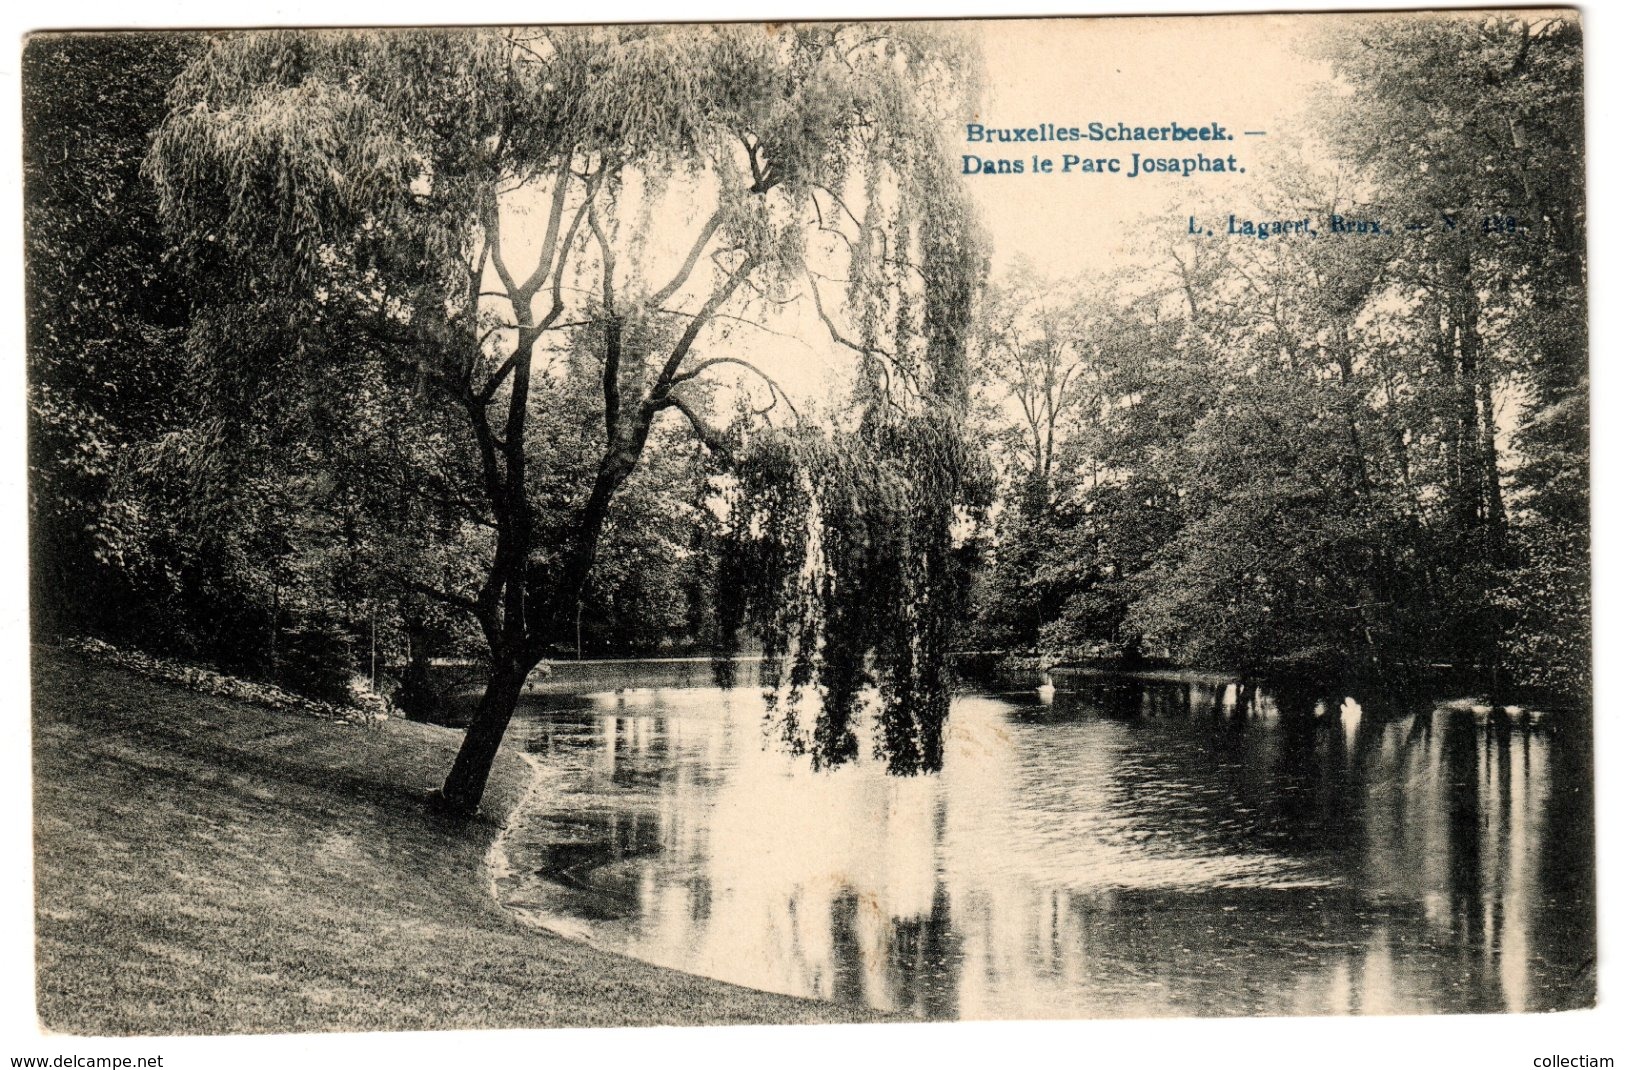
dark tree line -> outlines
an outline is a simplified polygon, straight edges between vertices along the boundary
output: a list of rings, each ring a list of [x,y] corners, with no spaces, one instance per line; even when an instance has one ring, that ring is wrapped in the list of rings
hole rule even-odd
[[[947,450],[965,403],[964,326],[981,263],[933,131],[966,106],[974,66],[953,35],[930,27],[818,25],[778,28],[625,27],[471,31],[257,32],[164,38],[169,51],[135,62],[147,36],[40,38],[30,46],[30,89],[58,106],[31,111],[29,200],[34,317],[35,517],[79,509],[65,521],[37,523],[40,557],[73,583],[123,589],[149,623],[43,580],[35,591],[43,625],[96,630],[320,690],[335,690],[380,647],[409,651],[408,685],[426,685],[425,660],[456,642],[480,652],[488,683],[440,800],[453,811],[473,811],[525,680],[540,660],[605,637],[625,650],[674,640],[717,645],[708,581],[717,586],[719,474],[787,431],[806,443],[841,438],[844,429],[801,427],[785,393],[763,371],[739,333],[797,302],[865,369],[868,442],[914,436]],[[51,468],[97,440],[94,427],[55,426],[107,408],[85,379],[81,343],[119,347],[146,323],[124,279],[76,276],[94,232],[46,233],[102,196],[130,228],[129,255],[175,298],[152,352],[168,369],[131,377],[145,426],[127,425],[99,468],[70,488]],[[891,603],[896,628],[938,636],[893,701],[901,770],[929,766],[946,697],[942,609]],[[117,143],[118,189],[96,175],[77,185],[55,150],[77,123]],[[52,349],[53,302],[76,314],[86,299],[67,280],[96,288],[110,315]],[[933,511],[904,518],[946,530],[957,491],[952,465]],[[136,102],[115,116],[89,97],[110,84]],[[78,407],[56,414],[57,390]]]
[[[1488,16],[1366,19],[1328,39],[1323,53],[1347,91],[1322,101],[1321,134],[1333,157],[1276,178],[1281,214],[1384,220],[1394,234],[1175,245],[1154,251],[1155,269],[1087,285],[1017,278],[984,326],[993,407],[1012,426],[1005,511],[994,564],[981,583],[978,644],[1045,650],[1050,657],[1158,655],[1246,672],[1409,681],[1444,663],[1476,674],[1489,688],[1526,683],[1577,694],[1589,689],[1588,444],[1580,29],[1571,17]],[[1057,467],[1049,441],[1069,451]]]
[[[42,634],[87,632],[342,699],[349,673],[405,659],[403,703],[432,704],[437,689],[427,670],[430,657],[476,654],[456,614],[410,586],[400,562],[444,571],[469,540],[458,516],[466,473],[456,428],[428,409],[390,405],[388,392],[418,385],[399,374],[390,342],[352,323],[341,336],[324,335],[285,300],[221,300],[209,287],[241,275],[191,271],[159,218],[156,191],[143,170],[175,81],[207,43],[188,34],[38,36],[25,52],[25,148],[30,407],[31,584],[35,629]],[[705,564],[683,519],[691,516],[710,469],[695,452],[674,451],[629,488],[625,516],[606,541],[605,560],[559,653],[643,652],[694,642],[708,634],[706,599],[690,577]],[[557,473],[580,472],[589,461],[591,371],[576,366],[543,391],[551,465]]]

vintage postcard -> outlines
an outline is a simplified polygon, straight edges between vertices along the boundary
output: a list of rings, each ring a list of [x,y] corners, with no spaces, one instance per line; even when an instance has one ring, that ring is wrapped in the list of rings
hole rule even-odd
[[[1576,10],[1524,8],[1294,15],[33,33],[22,48],[37,1023],[71,1037],[988,1020],[1504,1014],[1588,1009],[1597,1003],[1584,40]]]

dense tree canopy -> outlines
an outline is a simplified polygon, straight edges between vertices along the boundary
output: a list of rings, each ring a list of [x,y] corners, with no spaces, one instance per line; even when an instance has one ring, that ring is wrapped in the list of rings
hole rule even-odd
[[[25,277],[28,297],[31,578],[43,628],[99,628],[127,613],[142,613],[152,593],[148,568],[125,538],[127,509],[114,488],[127,448],[174,427],[184,400],[171,390],[179,376],[179,342],[188,319],[188,302],[157,235],[156,198],[139,176],[150,133],[165,112],[164,90],[185,63],[190,44],[178,36],[145,40],[116,35],[71,35],[31,39],[24,58]],[[83,585],[93,588],[84,599],[55,599],[41,595]]]
[[[924,418],[948,419],[964,392],[963,339],[977,264],[933,130],[964,105],[962,54],[949,36],[926,28],[813,25],[777,29],[652,27],[516,31],[237,34],[219,38],[178,78],[149,162],[164,217],[208,299],[209,349],[232,385],[290,381],[305,384],[367,352],[388,360],[385,406],[436,405],[465,425],[440,502],[461,505],[455,536],[484,549],[478,576],[415,572],[401,581],[476,618],[489,648],[493,679],[445,792],[454,808],[471,809],[526,674],[549,649],[573,632],[621,496],[666,411],[716,450],[732,448],[701,387],[719,372],[765,377],[725,327],[789,299],[811,302],[832,338],[858,352],[882,407],[912,391]],[[585,363],[599,387],[597,456],[550,468],[560,445],[541,398]],[[698,218],[674,243],[679,205]],[[843,292],[828,287],[831,264],[848,278]]]
[[[1398,684],[1436,663],[1574,692],[1588,686],[1586,367],[1578,29],[1573,19],[1496,16],[1370,19],[1328,38],[1322,50],[1345,91],[1325,96],[1321,120],[1331,159],[1275,179],[1270,196],[1317,221],[1333,215],[1427,224],[1386,240],[1200,242],[1155,251],[1148,267],[1099,290],[1015,279],[1034,293],[1066,287],[1085,305],[1073,322],[1110,321],[1109,332],[1070,326],[1071,345],[1088,346],[1105,404],[1065,421],[1089,445],[1041,483],[1052,504],[1009,520],[981,599],[982,642],[1032,637],[1054,657],[1152,652],[1246,672],[1330,677],[1371,673]],[[1008,418],[1014,433],[1028,434],[1032,422],[1023,408]],[[1011,484],[1009,501],[1026,501],[1030,490]]]

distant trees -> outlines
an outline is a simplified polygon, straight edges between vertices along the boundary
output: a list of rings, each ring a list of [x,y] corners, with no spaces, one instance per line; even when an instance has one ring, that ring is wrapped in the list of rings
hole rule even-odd
[[[1098,444],[1090,439],[1103,417],[1100,322],[1104,315],[1077,282],[1054,282],[1040,278],[1028,262],[1021,261],[1004,281],[989,287],[981,302],[974,345],[982,382],[982,422],[993,431],[993,454],[1008,492],[997,522],[1002,550],[980,582],[986,628],[979,642],[1000,646],[1036,644],[1041,624],[1059,609],[1045,551],[1053,550],[1057,506],[1079,488]]]
[[[1082,281],[1058,282],[1039,279],[1029,263],[1021,262],[1004,283],[990,287],[980,306],[977,337],[980,371],[988,383],[991,402],[1013,415],[1003,442],[1012,479],[1037,496],[1028,508],[1044,508],[1050,504],[1058,477],[1073,478],[1088,456],[1087,435],[1100,420],[1102,404],[1100,356],[1109,315],[1098,295],[1084,292]]]
[[[156,193],[141,172],[155,131],[168,111],[168,87],[206,44],[201,34],[41,34],[25,50],[25,139],[30,421],[30,519],[34,624],[40,634],[85,630],[336,698],[343,695],[353,668],[368,666],[368,631],[381,627],[386,641],[399,631],[392,613],[381,612],[364,566],[360,483],[347,479],[383,428],[365,404],[364,374],[301,398],[270,390],[282,351],[300,343],[290,325],[265,308],[254,321],[241,306],[235,322],[202,300],[160,222]],[[224,375],[211,350],[226,331],[236,331],[248,376]],[[388,508],[398,531],[403,517],[393,502]],[[252,321],[263,330],[251,339],[243,327]]]
[[[1021,512],[1027,489],[1013,479],[993,578],[1013,563],[1019,576],[982,585],[982,623],[997,632],[1021,575],[1040,619],[1015,632],[1060,655],[1153,652],[1242,671],[1321,676],[1374,673],[1397,682],[1430,663],[1447,662],[1497,680],[1581,691],[1588,686],[1586,363],[1578,25],[1567,17],[1487,16],[1367,19],[1327,40],[1325,52],[1348,92],[1324,100],[1326,143],[1344,155],[1326,175],[1303,172],[1281,180],[1275,195],[1296,214],[1381,219],[1390,235],[1194,244],[1161,252],[1158,265],[1099,294],[1069,291],[1082,306],[1074,321],[1107,320],[1091,369],[1103,402],[1066,422],[1089,443],[1052,481],[1059,491],[1041,524]],[[1030,435],[1030,419],[1010,416],[1011,434]],[[1087,336],[1069,326],[1074,347]]]
[[[1463,19],[1374,22],[1360,48],[1331,46],[1334,69],[1357,90],[1334,118],[1351,135],[1345,144],[1351,165],[1371,183],[1373,202],[1399,216],[1444,219],[1396,270],[1397,282],[1414,302],[1417,319],[1434,336],[1435,385],[1448,402],[1440,421],[1456,566],[1494,593],[1461,629],[1478,648],[1457,649],[1458,656],[1493,663],[1498,646],[1526,655],[1534,619],[1546,619],[1541,633],[1565,636],[1564,678],[1588,677],[1589,646],[1571,644],[1589,634],[1587,516],[1588,450],[1582,86],[1579,22],[1569,16],[1534,17],[1510,13]],[[1530,553],[1552,561],[1555,540],[1563,566],[1542,568],[1538,583],[1525,569]],[[1506,464],[1503,410],[1519,423],[1510,441],[1517,462]]]

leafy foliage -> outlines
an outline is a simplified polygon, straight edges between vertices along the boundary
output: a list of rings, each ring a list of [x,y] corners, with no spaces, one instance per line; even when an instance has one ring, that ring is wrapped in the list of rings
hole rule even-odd
[[[772,28],[679,26],[221,35],[177,79],[146,168],[208,315],[193,341],[214,362],[222,415],[214,447],[237,453],[257,407],[305,409],[301,396],[366,397],[371,421],[342,420],[344,434],[322,436],[326,421],[267,420],[317,444],[322,466],[386,491],[338,510],[374,604],[381,589],[428,597],[473,619],[485,641],[491,681],[444,794],[454,809],[473,809],[525,676],[543,655],[617,619],[625,641],[653,640],[635,618],[695,619],[694,607],[651,602],[694,547],[669,523],[671,499],[638,479],[652,443],[663,456],[673,447],[658,418],[672,409],[713,452],[728,453],[760,413],[728,432],[707,411],[721,374],[762,380],[776,403],[784,393],[743,355],[703,353],[732,324],[794,299],[811,300],[831,335],[861,351],[871,398],[920,387],[928,366],[936,388],[963,396],[974,246],[959,216],[928,218],[923,206],[958,203],[934,130],[964,108],[968,52],[949,34],[930,27],[811,24]],[[848,269],[845,299],[827,301],[819,286],[831,261]],[[703,218],[691,243],[668,248],[696,206]],[[432,488],[422,509],[405,505],[420,487]],[[622,594],[638,599],[636,612],[614,608]],[[408,523],[377,521],[392,506]],[[409,544],[435,548],[414,559]]]
[[[183,35],[137,40],[119,35],[81,34],[33,37],[24,54],[25,277],[28,303],[29,492],[32,590],[36,627],[47,632],[80,629],[117,633],[126,621],[139,631],[153,592],[154,564],[131,538],[138,506],[113,494],[129,447],[165,433],[180,420],[181,399],[171,391],[189,307],[159,236],[155,198],[139,177],[148,134],[163,113],[165,87],[185,62],[192,43]]]
[[[875,429],[871,436],[843,443],[815,433],[758,439],[735,467],[723,553],[733,566],[726,572],[722,647],[731,650],[740,627],[748,624],[763,642],[764,681],[784,694],[771,694],[778,731],[794,753],[811,753],[815,766],[836,766],[859,755],[865,702],[871,688],[879,691],[875,750],[893,772],[907,774],[940,769],[949,693],[946,658],[965,599],[966,578],[953,555],[952,525],[958,505],[974,504],[981,459],[950,419],[925,416]],[[802,698],[816,691],[815,723],[802,722]]]
[[[1073,309],[1012,347],[1021,319],[1003,311],[987,327],[1008,357],[989,393],[1009,397],[1009,382],[1040,387],[1005,424],[1033,442],[1033,413],[1054,411],[1055,354],[1084,350],[1104,405],[1066,414],[1055,440],[1075,436],[1081,450],[1008,473],[995,566],[980,590],[982,638],[1040,646],[1050,658],[1151,653],[1243,672],[1329,678],[1371,674],[1402,684],[1438,662],[1477,672],[1492,685],[1522,682],[1583,694],[1589,681],[1583,227],[1577,23],[1565,16],[1473,14],[1447,18],[1369,18],[1324,43],[1345,92],[1324,99],[1325,139],[1343,159],[1276,178],[1276,198],[1300,214],[1434,221],[1426,231],[1399,239],[1200,243],[1159,252],[1164,269],[1118,278],[1104,291],[1013,276],[1003,291]]]

